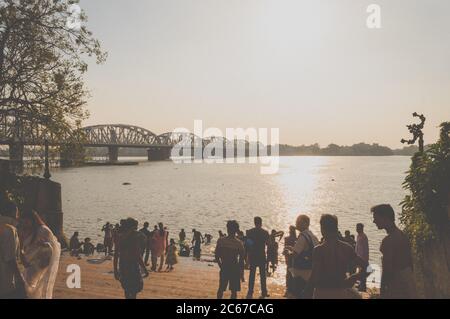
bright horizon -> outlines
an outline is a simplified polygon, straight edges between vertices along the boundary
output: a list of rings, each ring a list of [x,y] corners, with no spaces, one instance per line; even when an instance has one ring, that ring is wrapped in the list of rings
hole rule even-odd
[[[101,42],[109,57],[104,65],[91,64],[86,79],[91,95],[87,107],[91,115],[84,125],[124,123],[144,127],[158,134],[180,127],[193,128],[194,120],[201,119],[205,127],[232,128],[264,127],[280,129],[280,143],[295,145],[319,143],[323,148],[331,143],[349,145],[361,142],[376,143],[394,148],[402,147],[400,139],[411,137],[405,125],[415,122],[411,115],[415,111],[426,116],[425,143],[435,142],[439,133],[438,124],[450,119],[450,21],[448,17],[450,2],[443,0],[422,1],[418,0],[324,1],[270,0],[168,0],[160,1],[138,0],[127,2],[100,0],[81,0],[80,5],[89,17],[88,27]],[[366,8],[373,2],[381,6],[381,29],[368,29]]]

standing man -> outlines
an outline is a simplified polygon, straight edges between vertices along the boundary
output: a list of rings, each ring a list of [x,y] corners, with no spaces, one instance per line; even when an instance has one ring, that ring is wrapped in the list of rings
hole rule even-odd
[[[179,234],[179,238],[180,244],[181,246],[186,239],[186,234],[184,230],[185,229],[181,229],[180,233]]]
[[[143,287],[143,279],[141,273],[141,269],[144,273],[144,277],[148,276],[148,271],[146,270],[144,262],[142,258],[142,252],[141,248],[140,235],[137,230],[138,222],[132,218],[128,218],[124,223],[120,238],[114,254],[114,273],[115,279],[120,281],[125,294],[125,299],[136,299],[138,293],[142,291]]]
[[[20,250],[19,240],[16,227],[17,224],[18,212],[17,206],[13,203],[8,201],[1,205],[0,210],[0,299],[13,299],[26,298],[25,293],[24,282],[18,266],[17,258],[18,258]]]
[[[355,251],[358,256],[366,262],[369,263],[369,248],[368,239],[365,233],[364,232],[364,226],[361,222],[356,225],[357,237]],[[360,292],[365,292],[366,290],[366,280],[361,280],[361,281],[358,288]]]
[[[105,256],[108,256],[112,254],[113,242],[112,230],[112,226],[108,221],[102,228],[102,232],[106,233],[105,234],[104,236]]]
[[[261,283],[261,298],[269,297],[267,290],[266,281],[266,247],[268,243],[269,235],[267,231],[262,228],[262,221],[261,217],[254,217],[254,223],[255,227],[247,231],[247,240],[248,248],[247,252],[249,260],[250,268],[249,283],[248,288],[247,299],[253,299],[254,282],[255,283],[256,268],[259,268],[260,279]]]
[[[310,287],[314,291],[313,295],[314,299],[347,299],[360,298],[360,296],[351,289],[356,281],[366,277],[367,263],[360,258],[355,252],[354,248],[348,243],[339,240],[338,235],[338,219],[335,215],[324,214],[320,220],[321,232],[324,240],[314,248],[312,263],[313,261],[311,277],[308,283]],[[355,265],[364,271],[346,276],[350,265]]]
[[[194,255],[194,259],[199,260],[200,260],[201,255],[202,251],[202,244],[204,240],[202,234],[194,228],[192,231],[194,234],[194,236],[192,238],[192,243],[194,246],[194,252],[193,250]]]
[[[292,286],[292,277],[289,272],[289,267],[291,267],[292,263],[292,255],[290,252],[290,247],[294,246],[297,240],[296,227],[291,225],[290,227],[289,225],[289,234],[284,240],[284,246],[283,255],[285,256],[286,272],[286,283],[285,281],[286,286],[285,297],[287,297],[288,296]]]
[[[241,271],[244,266],[244,247],[242,242],[236,238],[236,234],[239,230],[239,225],[235,220],[227,222],[228,237],[223,237],[218,239],[215,251],[215,257],[220,268],[220,278],[219,287],[217,293],[217,298],[222,300],[224,291],[229,287],[231,291],[231,299],[237,299],[237,292],[240,291],[240,283]]]
[[[199,260],[200,260],[201,254],[201,245],[204,241],[204,239],[201,233],[195,229],[192,230],[193,234],[193,240],[192,238],[193,249],[193,253],[194,259]]]
[[[144,258],[144,262],[146,266],[149,266],[149,263],[148,263],[150,255],[150,247],[151,237],[152,233],[149,230],[149,223],[147,222],[145,222],[143,226],[144,227],[140,229],[140,231],[144,236],[145,234],[144,253],[143,251]]]
[[[296,218],[296,228],[300,233],[297,240],[292,248],[288,247],[286,248],[291,250],[292,254],[292,263],[288,269],[289,274],[292,276],[292,293],[297,297],[305,297],[305,291],[306,285],[310,278],[312,270],[312,260],[313,250],[319,243],[318,239],[309,229],[310,223],[310,219],[307,215],[301,214]],[[306,292],[309,296],[312,292]]]
[[[405,299],[416,298],[416,290],[413,272],[411,249],[409,241],[405,234],[395,225],[395,214],[391,205],[387,204],[382,204],[370,208],[373,215],[373,221],[379,229],[385,229],[388,235],[383,239],[380,248],[382,256],[381,298],[390,299]]]

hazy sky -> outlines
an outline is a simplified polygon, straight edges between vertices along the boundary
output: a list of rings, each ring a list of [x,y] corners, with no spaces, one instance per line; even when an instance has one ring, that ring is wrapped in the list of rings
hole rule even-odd
[[[411,122],[411,112],[423,112],[428,118],[425,134],[426,142],[434,141],[438,135],[437,124],[450,118],[450,1],[446,0],[205,0],[135,0],[129,1],[107,0],[81,0],[81,6],[89,17],[88,25],[110,55],[105,65],[91,65],[87,78],[92,97],[87,104],[92,116],[85,125],[108,123],[134,124],[161,133],[180,127],[192,128],[195,119],[201,119],[207,127],[279,127],[281,143],[298,144],[320,143],[323,147],[330,143],[349,144],[360,142],[377,142],[392,147],[400,147],[400,138],[409,136],[405,125]],[[367,6],[372,3],[380,4],[382,29],[367,29]]]

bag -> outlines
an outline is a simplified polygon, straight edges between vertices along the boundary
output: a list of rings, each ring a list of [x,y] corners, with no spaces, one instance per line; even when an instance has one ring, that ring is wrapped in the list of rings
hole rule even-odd
[[[312,269],[312,263],[313,243],[310,237],[303,233],[299,234],[306,240],[308,247],[303,251],[299,254],[295,255],[293,259],[293,267],[297,269],[307,270]]]

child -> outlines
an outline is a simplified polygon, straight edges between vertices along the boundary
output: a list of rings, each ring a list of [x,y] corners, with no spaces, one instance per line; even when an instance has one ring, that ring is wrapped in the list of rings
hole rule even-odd
[[[93,255],[94,253],[95,248],[93,244],[91,243],[91,239],[89,238],[85,238],[83,245],[83,253],[87,256]]]
[[[177,248],[174,239],[170,239],[170,243],[168,247],[167,246],[166,258],[166,262],[167,266],[166,271],[171,271],[175,268],[172,267],[177,263]]]

